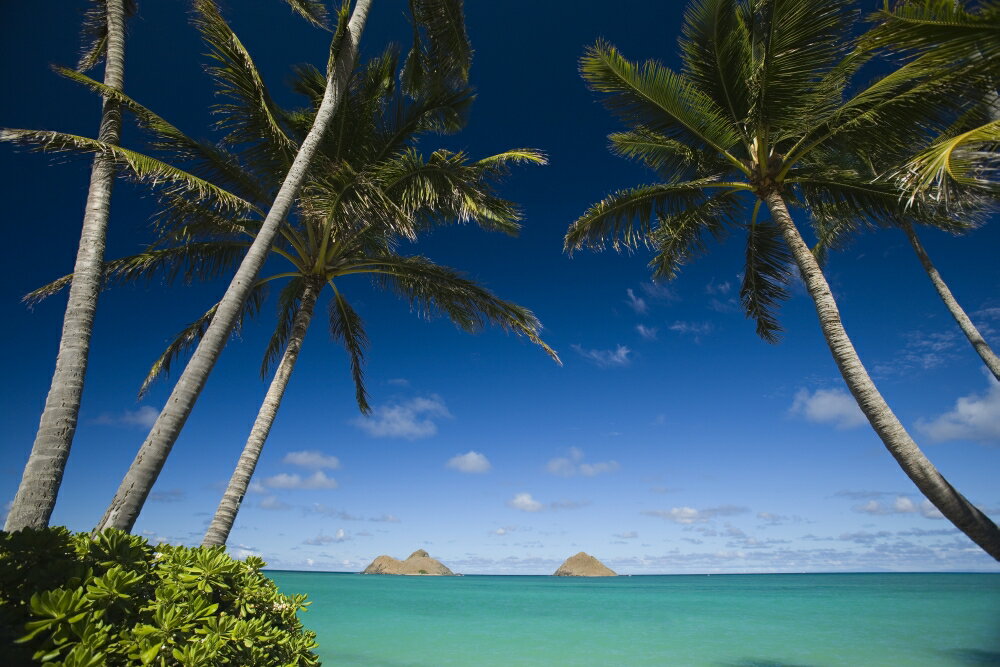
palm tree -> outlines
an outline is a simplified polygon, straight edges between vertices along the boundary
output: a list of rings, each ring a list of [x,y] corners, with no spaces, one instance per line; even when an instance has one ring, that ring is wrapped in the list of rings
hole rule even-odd
[[[873,384],[842,324],[839,311],[821,269],[790,216],[788,203],[804,205],[815,214],[875,222],[902,215],[905,205],[891,187],[874,187],[855,170],[842,168],[835,157],[837,146],[864,146],[871,154],[909,145],[923,129],[944,126],[962,100],[921,63],[910,63],[845,98],[848,81],[867,56],[853,48],[854,11],[847,0],[697,0],[689,5],[684,22],[681,52],[684,71],[678,74],[652,60],[639,67],[603,41],[590,48],[579,63],[583,77],[630,129],[610,136],[612,151],[642,161],[656,171],[663,181],[615,193],[591,207],[568,229],[564,249],[602,248],[608,239],[615,248],[650,245],[656,253],[650,264],[656,278],[671,279],[704,245],[706,232],[717,237],[735,229],[747,233],[746,263],[740,298],[747,315],[756,320],[758,335],[774,343],[781,332],[774,311],[791,277],[788,264],[793,261],[815,305],[823,334],[848,388],[887,449],[923,494],[953,523],[989,554],[1000,560],[1000,529],[946,481],[920,450]]]
[[[89,355],[89,345],[103,273],[103,259],[115,171],[114,162],[99,154],[94,157],[74,272],[75,277],[70,288],[55,367],[39,426],[18,490],[6,519],[5,531],[46,527],[54,507],[76,428]],[[79,71],[85,71],[105,60],[104,84],[111,89],[122,90],[124,75],[125,19],[136,11],[134,0],[93,0],[85,16],[83,27],[85,51],[78,65]],[[98,138],[108,144],[118,144],[121,125],[121,114],[117,100],[105,96]]]
[[[426,78],[427,90],[405,96],[394,78],[399,59],[393,48],[353,76],[332,131],[321,143],[293,221],[283,223],[268,253],[291,262],[294,269],[255,282],[238,320],[258,311],[266,288],[275,279],[292,278],[281,294],[279,324],[267,353],[262,374],[283,357],[235,477],[242,488],[223,499],[230,512],[228,530],[243,493],[273,419],[322,287],[329,284],[334,292],[331,327],[350,352],[361,410],[368,408],[360,374],[366,338],[360,320],[333,282],[335,278],[366,272],[408,298],[419,311],[444,313],[463,329],[473,331],[488,322],[527,336],[557,358],[537,336],[538,322],[530,312],[500,299],[454,272],[419,257],[401,257],[393,250],[397,237],[415,239],[419,231],[442,220],[477,221],[482,227],[514,234],[519,228],[517,207],[494,194],[492,185],[512,164],[545,162],[538,152],[521,148],[472,162],[463,154],[437,149],[426,158],[413,147],[422,134],[457,131],[472,97],[467,89],[452,90]],[[259,147],[293,146],[307,134],[326,87],[323,75],[312,67],[301,67],[294,85],[312,104],[303,111],[287,111],[274,104],[262,83],[255,99],[222,107],[230,134],[217,145],[195,141],[140,104],[120,93],[116,96],[150,136],[151,149],[192,169],[184,172],[162,160],[84,138],[54,133],[22,133],[19,139],[52,149],[109,151],[134,179],[161,182],[160,241],[140,255],[107,263],[109,281],[130,281],[164,270],[170,278],[211,278],[232,266],[261,233],[263,210],[279,185],[295,151],[265,152]],[[181,333],[155,365],[145,385],[203,336],[220,309],[218,303]],[[225,91],[245,91],[249,86],[232,76],[235,59],[219,58],[228,66],[212,70]],[[69,275],[29,295],[29,301],[47,296],[69,283]],[[107,94],[104,86],[80,74],[65,73],[96,92]],[[241,58],[245,76],[256,71],[247,55]],[[220,20],[209,27],[216,31],[229,28]],[[273,123],[259,122],[264,110]],[[137,515],[148,488],[136,502]]]
[[[997,84],[1000,79],[1000,2],[985,3],[977,12],[969,11],[962,3],[927,0],[909,0],[890,11],[887,7],[871,17],[880,23],[865,36],[865,46],[917,59],[937,70],[940,78],[959,78],[969,85],[969,97],[979,102],[922,150],[908,159],[902,167],[887,171],[888,177],[898,179],[907,191],[910,203],[919,197],[930,197],[945,201],[961,198],[962,191],[980,192],[993,197],[1000,193],[1000,184],[995,175],[1000,159],[997,147],[1000,142],[1000,105],[997,94]],[[927,275],[952,316],[994,377],[1000,381],[1000,360],[954,296],[929,257],[912,225],[903,220],[901,226]],[[985,76],[968,77],[969,63],[980,66]]]

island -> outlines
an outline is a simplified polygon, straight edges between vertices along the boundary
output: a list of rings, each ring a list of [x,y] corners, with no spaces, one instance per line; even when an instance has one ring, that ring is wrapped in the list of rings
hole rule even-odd
[[[380,555],[368,566],[363,570],[361,574],[377,574],[423,576],[456,576],[451,570],[436,559],[430,557],[427,551],[420,549],[411,554],[407,559],[402,561],[387,555]]]
[[[555,572],[553,576],[597,577],[618,576],[615,572],[606,566],[597,559],[584,552],[580,552],[575,555],[568,558],[563,563]]]

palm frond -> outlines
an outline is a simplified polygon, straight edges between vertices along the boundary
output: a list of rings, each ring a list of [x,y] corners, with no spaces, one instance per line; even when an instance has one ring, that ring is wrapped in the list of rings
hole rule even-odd
[[[732,165],[719,157],[717,153],[700,150],[689,145],[644,128],[638,128],[625,132],[613,133],[609,136],[610,150],[621,157],[638,160],[653,170],[665,180],[694,179],[710,174],[723,174],[732,171]]]
[[[657,245],[649,238],[655,221],[672,218],[704,202],[706,189],[720,187],[727,189],[750,189],[738,183],[724,184],[712,179],[704,179],[677,183],[666,183],[643,186],[616,192],[591,207],[571,225],[564,239],[564,250],[570,253],[579,248],[586,247],[596,250],[602,250],[608,241],[615,250],[630,250],[642,245]],[[711,219],[713,213],[711,204],[701,214],[692,210],[691,224]]]
[[[16,129],[2,129],[0,133],[0,140],[14,142],[41,151],[85,153],[98,153],[110,158],[118,165],[128,170],[128,174],[133,180],[151,185],[166,194],[183,192],[200,198],[221,210],[227,210],[243,215],[251,215],[260,212],[253,204],[201,178],[151,157],[117,146],[89,138],[59,132]]]
[[[942,136],[914,157],[895,174],[909,194],[909,202],[913,202],[916,197],[932,193],[946,200],[953,198],[955,186],[972,188],[996,195],[1000,192],[1000,121],[993,121],[972,129],[950,136]]]
[[[466,30],[462,0],[409,0],[410,13],[413,24],[413,44],[407,57],[402,76],[405,91],[411,95],[417,95],[419,91],[460,87],[467,83],[472,57],[472,51]]]
[[[138,392],[137,398],[141,399],[148,391],[153,382],[161,377],[168,376],[173,363],[200,341],[211,322],[219,304],[215,304],[200,317],[181,330],[171,341],[165,350],[153,363]],[[266,297],[267,287],[265,283],[258,283],[253,289],[244,304],[232,334],[237,336],[246,319],[251,319],[258,314]]]
[[[207,68],[216,81],[221,95],[232,101],[214,106],[220,117],[216,127],[228,131],[225,142],[232,146],[240,146],[247,163],[264,171],[280,182],[298,150],[297,144],[288,137],[281,121],[283,112],[274,102],[249,53],[226,22],[213,0],[195,0],[194,22],[210,51],[208,55],[220,64]]]
[[[777,318],[778,303],[789,298],[789,291],[785,288],[792,276],[790,269],[792,258],[776,225],[758,222],[748,226],[745,269],[740,292],[741,303],[748,318],[755,319],[757,335],[768,343],[778,343],[782,329]]]
[[[706,251],[705,236],[709,235],[719,242],[727,235],[729,225],[733,225],[743,207],[739,197],[739,191],[730,190],[717,194],[678,210],[665,210],[657,214],[657,226],[649,233],[649,242],[656,254],[649,263],[654,279],[673,280],[682,266],[697,255]]]
[[[285,0],[294,12],[298,14],[314,26],[329,30],[329,16],[326,8],[322,0]]]
[[[965,60],[995,61],[1000,55],[1000,4],[994,1],[981,2],[977,12],[969,11],[964,2],[949,0],[907,0],[890,9],[888,4],[868,18],[878,24],[863,37],[862,47],[870,49],[888,49],[912,56],[918,55],[946,66]]]
[[[268,206],[271,201],[266,189],[252,174],[241,168],[237,156],[222,148],[189,137],[170,123],[124,93],[68,68],[54,67],[55,72],[102,95],[115,100],[134,115],[140,127],[149,134],[151,148],[167,152],[178,160],[193,162],[192,173],[213,182],[222,184],[234,190],[239,196],[249,199],[262,206]]]
[[[420,316],[427,317],[440,313],[446,316],[457,326],[466,332],[478,332],[487,323],[504,330],[522,335],[543,349],[551,358],[560,363],[558,356],[538,335],[542,325],[530,311],[516,304],[498,298],[489,290],[469,280],[453,269],[440,266],[423,257],[386,256],[368,263],[367,271],[373,273],[381,286],[389,288],[408,300],[411,306]]]
[[[654,61],[649,61],[640,68],[627,60],[611,45],[600,41],[587,50],[579,65],[581,74],[592,90],[608,94],[604,99],[605,106],[633,127],[640,126],[680,141],[720,153],[738,169],[746,171],[746,167],[727,151],[740,141],[740,132],[726,112],[692,82]]]
[[[107,0],[91,0],[88,7],[85,11],[81,27],[81,36],[82,46],[81,57],[77,65],[77,69],[82,72],[90,70],[104,59],[107,47]],[[137,12],[136,0],[124,0],[124,8],[126,18],[133,16]]]
[[[356,400],[360,411],[366,415],[371,413],[371,408],[369,404],[369,395],[364,383],[364,375],[365,355],[369,342],[362,319],[332,283],[334,290],[334,298],[330,301],[329,312],[329,321],[331,336],[342,343],[349,354],[352,374],[356,390]]]

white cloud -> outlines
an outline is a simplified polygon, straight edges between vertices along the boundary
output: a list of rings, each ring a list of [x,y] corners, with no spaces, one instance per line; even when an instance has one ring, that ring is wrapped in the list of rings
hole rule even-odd
[[[710,334],[714,331],[714,326],[708,322],[696,322],[676,321],[667,328],[679,334],[692,336],[696,343],[700,341],[702,336]]]
[[[617,345],[615,350],[588,350],[577,344],[574,344],[570,346],[581,356],[599,367],[603,368],[622,367],[627,366],[632,362],[629,357],[631,350],[627,346]]]
[[[291,506],[272,495],[261,500],[258,506],[262,509],[278,511],[282,511],[291,509]]]
[[[159,415],[160,411],[151,406],[141,406],[135,410],[127,410],[118,414],[103,413],[91,421],[95,424],[122,426],[135,426],[145,428],[151,428]]]
[[[658,329],[655,327],[647,327],[642,324],[636,325],[636,330],[643,339],[651,341],[657,339],[657,335]]]
[[[625,303],[638,314],[645,314],[648,310],[648,306],[645,300],[641,297],[636,296],[632,288],[626,289],[628,299]]]
[[[683,525],[705,522],[719,516],[729,516],[746,513],[748,508],[728,505],[700,510],[689,507],[675,507],[668,510],[651,510],[640,512],[645,515],[657,517]]]
[[[313,545],[323,545],[333,543],[340,543],[350,539],[342,528],[337,530],[335,536],[326,535],[322,533],[316,537],[305,540],[302,544]]]
[[[547,470],[552,474],[565,477],[570,477],[578,475],[591,477],[616,470],[621,466],[615,461],[611,461],[592,463],[583,463],[584,453],[579,448],[571,447],[568,451],[568,457],[562,457],[551,459],[546,466]]]
[[[491,464],[484,454],[474,451],[470,451],[464,454],[457,455],[448,460],[446,466],[464,473],[471,473],[471,474],[488,472],[491,468]]]
[[[929,519],[940,519],[944,517],[940,512],[929,500],[923,499],[918,503],[906,496],[898,495],[890,505],[873,499],[852,509],[856,512],[872,515],[917,514]]]
[[[512,499],[507,502],[507,505],[512,508],[527,512],[539,512],[544,508],[543,504],[535,500],[530,493],[517,493]]]
[[[320,469],[325,468],[332,469],[336,469],[340,468],[340,462],[338,458],[334,456],[324,454],[318,450],[291,451],[283,457],[282,462],[288,464],[315,469]]]
[[[433,436],[437,433],[436,419],[452,417],[441,397],[436,395],[425,397],[417,397],[401,403],[392,403],[374,408],[371,416],[356,418],[353,423],[373,437],[397,437],[411,440]]]
[[[387,380],[387,384],[394,386],[407,387],[411,384],[407,379],[403,378],[392,378]]]
[[[635,531],[626,531],[628,532],[617,533],[612,536],[622,539],[636,539],[640,535]]]
[[[811,394],[808,390],[803,388],[798,391],[789,410],[790,414],[801,416],[811,422],[832,424],[839,429],[845,429],[859,426],[866,423],[866,419],[852,396],[847,392],[841,389],[817,390]]]
[[[989,376],[989,389],[983,394],[974,393],[958,399],[953,410],[929,421],[922,419],[917,421],[917,428],[934,441],[961,440],[970,440],[985,444],[1000,444],[1000,382]]]
[[[249,493],[263,494],[267,493],[266,487],[258,480],[254,480],[249,483],[248,489]]]
[[[640,288],[645,296],[650,299],[660,301],[674,301],[679,300],[678,295],[669,287],[666,284],[660,283],[647,282],[640,285]]]
[[[714,278],[706,285],[705,289],[706,293],[712,295],[725,295],[729,293],[733,285],[728,280],[721,283],[715,283]]]
[[[367,520],[374,522],[395,523],[400,523],[400,519],[390,514],[384,514],[377,517],[373,517]]]
[[[170,489],[172,490],[160,491],[161,492],[154,491],[149,494],[148,500],[154,502],[169,503],[178,502],[184,499],[185,495],[184,491],[179,489]]]
[[[317,470],[314,474],[304,478],[297,474],[282,473],[266,478],[263,482],[264,486],[271,488],[290,489],[336,489],[338,485],[335,479],[327,477],[325,473],[321,470]]]

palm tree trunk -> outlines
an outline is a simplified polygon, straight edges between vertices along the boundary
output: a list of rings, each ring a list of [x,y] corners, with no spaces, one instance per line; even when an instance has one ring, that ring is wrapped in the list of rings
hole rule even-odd
[[[944,516],[995,559],[1000,560],[1000,529],[985,515],[949,484],[922,452],[889,407],[868,374],[843,326],[838,309],[821,269],[797,230],[780,193],[772,191],[764,199],[793,256],[816,308],[823,334],[844,380],[874,430],[905,473]]]
[[[225,545],[246,492],[286,389],[314,311],[318,295],[322,285],[308,280],[301,296],[299,308],[295,314],[289,340],[229,483],[203,540],[202,546],[221,546]]]
[[[966,313],[956,300],[930,259],[910,223],[904,222],[902,226],[922,265],[943,302],[973,347],[996,379],[1000,381],[1000,360],[982,336]]]
[[[5,522],[5,531],[16,531],[27,527],[38,528],[47,526],[54,507],[77,424],[98,297],[103,282],[103,264],[112,190],[115,176],[113,161],[99,154],[94,158],[82,227],[55,368],[38,430],[16,495]],[[104,84],[118,90],[123,90],[125,38],[125,13],[123,0],[108,0],[106,9],[107,33]],[[121,111],[118,103],[105,96],[98,139],[109,144],[118,144],[121,126]]]
[[[96,528],[95,533],[110,527],[130,531],[159,473],[194,405],[222,349],[229,337],[244,303],[268,254],[278,227],[289,212],[306,177],[309,165],[338,107],[356,59],[360,40],[372,0],[357,0],[338,55],[328,78],[324,96],[311,129],[304,140],[261,228],[220,303],[211,323],[177,382],[159,416],[125,476],[111,504]]]

